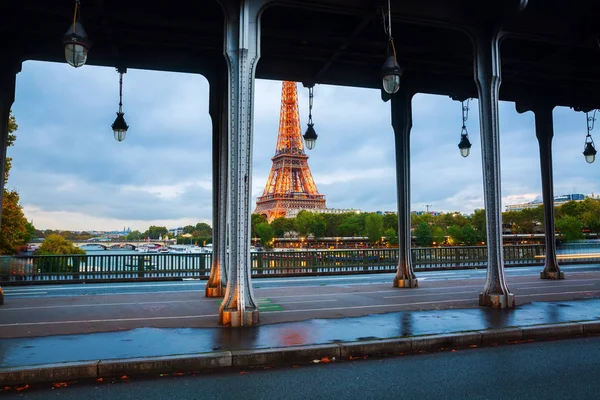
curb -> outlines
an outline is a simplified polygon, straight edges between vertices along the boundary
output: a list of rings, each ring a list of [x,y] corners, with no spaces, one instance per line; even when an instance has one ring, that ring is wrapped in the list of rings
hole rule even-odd
[[[510,328],[412,337],[339,343],[250,350],[224,351],[197,354],[136,358],[97,360],[5,368],[0,368],[0,388],[5,386],[104,378],[117,378],[124,375],[131,376],[207,371],[232,368],[310,363],[324,358],[346,360],[357,357],[414,354],[457,347],[473,347],[515,343],[523,341],[561,339],[600,334],[600,320],[580,322],[531,326],[519,328]]]

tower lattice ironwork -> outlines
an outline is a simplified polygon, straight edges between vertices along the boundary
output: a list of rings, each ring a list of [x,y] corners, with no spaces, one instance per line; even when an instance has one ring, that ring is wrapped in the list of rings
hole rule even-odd
[[[254,213],[265,215],[269,222],[279,217],[284,217],[289,209],[322,209],[326,208],[324,195],[319,194],[307,162],[308,158],[304,151],[301,135],[298,107],[297,88],[295,82],[284,81],[282,88],[282,97],[280,115],[280,122],[275,156],[272,158],[273,164],[262,196],[257,198],[257,206]]]

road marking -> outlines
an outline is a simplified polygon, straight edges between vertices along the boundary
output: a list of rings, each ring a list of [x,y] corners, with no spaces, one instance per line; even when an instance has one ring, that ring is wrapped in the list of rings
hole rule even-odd
[[[268,313],[286,313],[303,312],[326,311],[346,310],[355,309],[377,308],[392,307],[404,307],[414,305],[418,305],[435,304],[444,303],[467,302],[476,302],[477,299],[470,298],[468,299],[442,300],[438,301],[424,302],[417,302],[397,304],[389,304],[371,305],[359,306],[337,307],[328,308],[306,309],[297,310],[269,311],[265,311]]]
[[[536,294],[522,295],[518,295],[518,297],[526,297],[543,296],[554,295],[575,294],[588,294],[598,292],[600,292],[600,289],[596,290],[583,291],[563,292],[543,293]]]

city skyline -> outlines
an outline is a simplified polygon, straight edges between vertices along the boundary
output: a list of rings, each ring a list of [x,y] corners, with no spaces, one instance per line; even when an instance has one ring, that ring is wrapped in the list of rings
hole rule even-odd
[[[123,111],[130,127],[126,140],[121,143],[114,140],[110,127],[118,107],[118,75],[114,69],[88,66],[77,69],[58,63],[26,62],[17,77],[16,99],[13,109],[19,128],[15,145],[7,150],[14,162],[7,187],[19,191],[26,216],[38,229],[111,230],[116,226],[128,226],[139,231],[155,224],[170,228],[203,222],[212,224],[211,122],[208,113],[208,83],[200,75],[131,70],[124,76]],[[306,153],[318,190],[327,196],[329,208],[358,208],[364,211],[396,211],[396,190],[393,130],[390,123],[390,105],[381,101],[379,91],[322,85],[316,85],[312,120],[319,135],[315,149]],[[472,101],[467,126],[473,146],[470,157],[462,159],[457,148],[461,126],[460,103],[442,96],[416,95],[413,101],[413,128],[411,136],[411,209],[419,210],[431,203],[436,211],[469,213],[483,206],[483,193],[477,100]],[[541,195],[539,156],[532,113],[517,114],[512,103],[501,102],[500,113],[503,205],[530,201]],[[566,108],[555,108],[554,167],[555,195],[570,193],[600,193],[599,163],[586,164],[582,155],[585,132],[585,115]],[[252,206],[262,193],[276,145],[282,82],[258,80],[256,84],[255,105]],[[306,128],[308,105],[307,90],[298,84],[301,125]]]

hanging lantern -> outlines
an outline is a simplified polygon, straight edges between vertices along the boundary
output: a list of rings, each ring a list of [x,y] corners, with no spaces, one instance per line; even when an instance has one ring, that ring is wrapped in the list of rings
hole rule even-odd
[[[309,115],[308,128],[303,136],[307,149],[311,150],[315,147],[318,136],[314,128],[314,124],[312,121],[313,94],[313,86],[309,86]]]
[[[76,0],[73,22],[63,37],[62,42],[64,47],[65,59],[70,65],[76,68],[83,66],[86,62],[88,53],[92,43],[88,38],[86,33],[81,23],[79,22],[80,18],[80,1]]]
[[[119,107],[119,111],[117,112],[117,116],[115,120],[111,126],[113,130],[115,139],[120,142],[125,140],[128,127],[126,123],[124,118],[124,114],[122,110],[122,95],[123,75],[126,71],[126,69],[117,69],[120,75],[119,82],[120,95]]]

